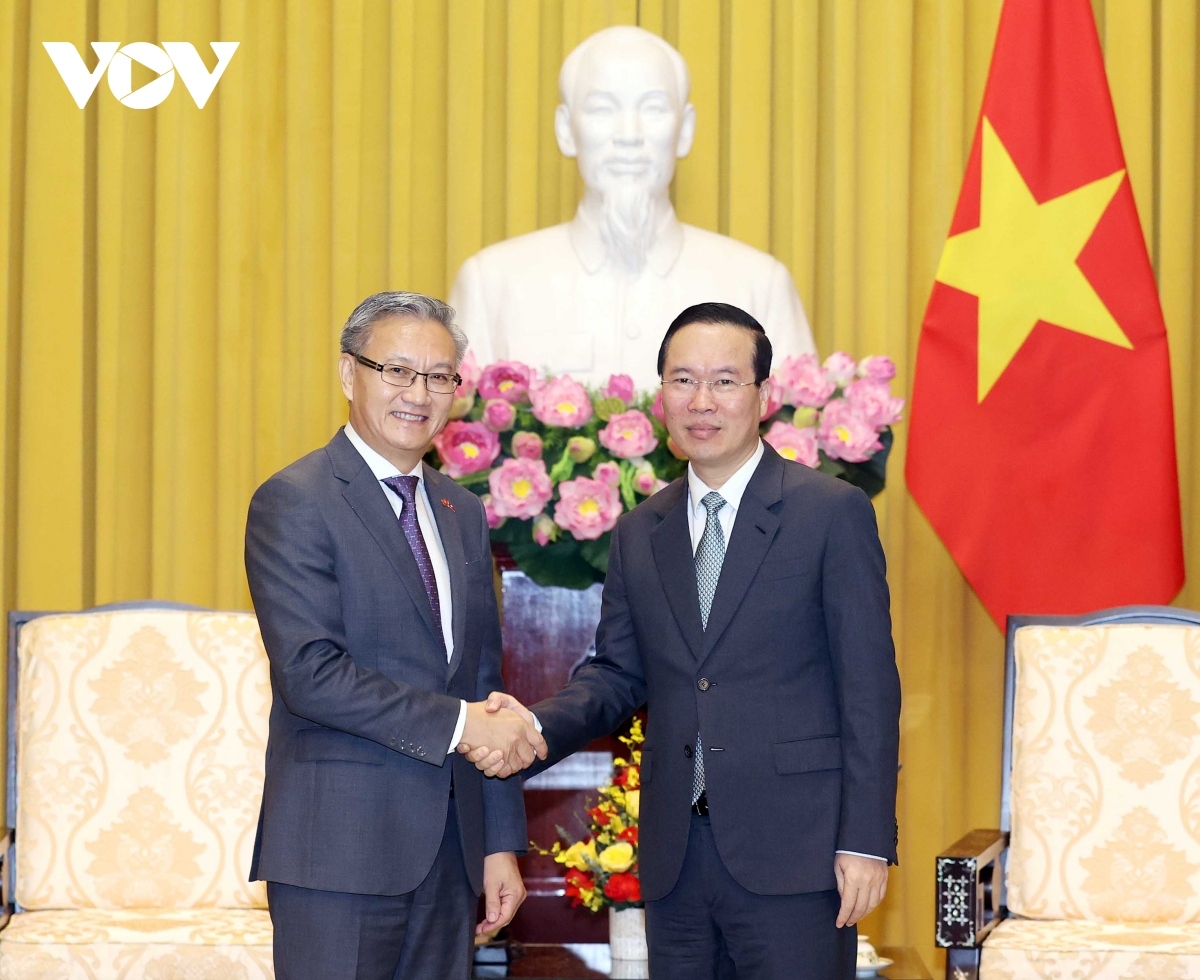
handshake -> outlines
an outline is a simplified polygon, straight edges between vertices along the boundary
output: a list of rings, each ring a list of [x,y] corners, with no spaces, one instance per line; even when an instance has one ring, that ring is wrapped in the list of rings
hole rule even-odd
[[[492,692],[487,701],[468,703],[466,724],[457,751],[466,756],[485,776],[505,778],[530,766],[536,758],[545,760],[548,750],[545,740],[539,732],[533,714],[512,696],[499,692]]]

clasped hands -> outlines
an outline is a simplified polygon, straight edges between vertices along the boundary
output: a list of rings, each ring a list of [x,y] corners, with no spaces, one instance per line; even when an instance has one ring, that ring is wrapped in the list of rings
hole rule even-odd
[[[536,758],[544,760],[547,756],[547,744],[537,728],[533,714],[518,701],[507,694],[493,692],[486,701],[468,703],[466,724],[457,751],[467,756],[485,776],[505,778],[530,766]]]

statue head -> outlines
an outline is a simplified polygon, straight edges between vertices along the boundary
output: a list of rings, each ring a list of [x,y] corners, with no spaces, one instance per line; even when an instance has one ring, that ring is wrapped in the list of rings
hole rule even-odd
[[[561,103],[556,111],[555,130],[559,147],[566,157],[576,157],[590,204],[603,211],[602,232],[627,266],[639,268],[653,239],[655,219],[669,203],[668,193],[676,162],[690,151],[695,129],[695,110],[688,101],[690,82],[687,66],[679,52],[657,35],[633,26],[614,26],[585,38],[565,59],[559,77]]]

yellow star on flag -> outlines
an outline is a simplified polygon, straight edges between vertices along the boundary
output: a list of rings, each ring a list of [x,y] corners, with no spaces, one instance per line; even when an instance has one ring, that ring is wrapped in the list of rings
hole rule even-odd
[[[938,281],[978,297],[978,364],[977,397],[981,403],[1040,320],[1126,349],[1134,347],[1076,263],[1125,176],[1123,169],[1039,205],[989,121],[983,118],[979,227],[948,238],[936,276]]]

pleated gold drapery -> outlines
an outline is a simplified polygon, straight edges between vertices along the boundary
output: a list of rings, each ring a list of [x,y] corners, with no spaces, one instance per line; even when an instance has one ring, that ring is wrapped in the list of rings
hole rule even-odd
[[[695,148],[680,168],[674,195],[682,218],[770,250],[792,269],[822,352],[890,353],[906,396],[921,317],[962,177],[999,15],[1000,0],[302,0],[0,0],[0,307],[5,313],[0,358],[4,424],[0,431],[0,595],[6,608],[71,608],[146,595],[228,608],[247,606],[240,547],[246,504],[258,481],[328,438],[345,413],[333,369],[336,329],[360,298],[380,288],[410,288],[444,296],[461,261],[484,244],[569,218],[580,193],[574,163],[559,158],[551,127],[560,59],[582,37],[610,23],[638,23],[676,43],[690,63],[699,124]],[[876,501],[888,556],[905,703],[900,793],[901,861],[884,908],[867,923],[876,940],[917,945],[932,960],[932,855],[965,829],[997,820],[1002,640],[903,488],[904,424],[899,425],[888,490]],[[1197,77],[1200,44],[1194,0],[1094,0],[1129,170],[1161,290],[1171,343],[1187,559],[1200,557],[1198,430],[1196,312],[1198,296]],[[85,111],[77,109],[40,43],[49,40],[191,40],[212,67],[209,40],[242,42],[208,107],[199,111],[181,86],[156,110],[124,109],[101,84]],[[1179,602],[1200,606],[1200,584],[1191,582]]]

